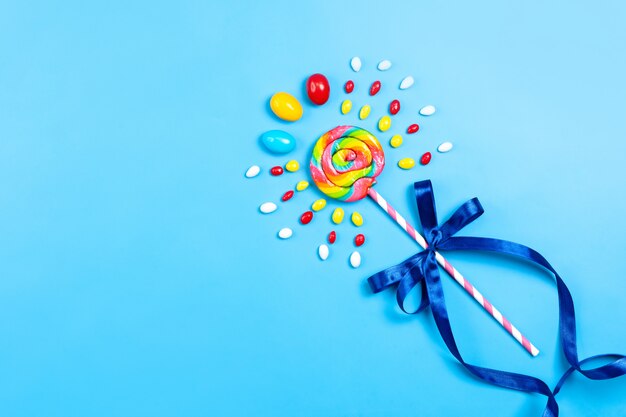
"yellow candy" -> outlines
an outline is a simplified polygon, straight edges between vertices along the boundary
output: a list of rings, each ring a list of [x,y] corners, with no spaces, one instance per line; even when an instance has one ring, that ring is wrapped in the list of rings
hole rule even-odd
[[[346,114],[350,112],[352,108],[352,101],[347,99],[343,101],[341,105],[341,113],[345,115]]]
[[[363,219],[359,212],[353,212],[351,216],[351,220],[354,225],[358,227],[362,226],[363,223]]]
[[[390,141],[390,145],[394,148],[396,148],[402,145],[403,141],[403,139],[401,135],[397,134],[393,136]]]
[[[294,172],[298,171],[299,167],[299,163],[295,160],[291,160],[285,165],[285,169],[290,172]]]
[[[324,199],[317,199],[312,205],[312,210],[317,212],[318,211],[322,210],[326,205],[326,200]]]
[[[344,216],[344,210],[341,208],[336,208],[333,212],[331,217],[333,222],[336,224],[340,224],[343,220]]]
[[[298,100],[293,96],[285,92],[278,92],[273,95],[270,100],[270,106],[275,115],[281,119],[288,121],[297,121],[302,117],[303,109]]]
[[[366,119],[369,116],[371,109],[372,108],[368,105],[363,105],[365,106],[361,107],[359,114],[359,118],[362,120]]]
[[[378,129],[382,132],[387,131],[391,126],[391,119],[389,116],[385,115],[379,119],[378,125]]]
[[[309,184],[308,182],[303,180],[303,181],[298,182],[296,186],[296,190],[298,191],[302,191],[308,188]]]
[[[398,166],[403,169],[407,170],[413,168],[415,165],[415,161],[411,158],[403,158],[398,162]]]

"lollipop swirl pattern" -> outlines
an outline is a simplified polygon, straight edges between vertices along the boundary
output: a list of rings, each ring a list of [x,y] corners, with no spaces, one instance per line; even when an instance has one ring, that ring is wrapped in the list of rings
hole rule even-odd
[[[342,201],[351,202],[365,198],[370,187],[375,183],[375,179],[382,171],[384,167],[384,152],[380,143],[372,133],[358,127],[350,126],[339,126],[322,135],[318,140],[313,150],[310,166],[312,178],[319,189],[328,196]]]

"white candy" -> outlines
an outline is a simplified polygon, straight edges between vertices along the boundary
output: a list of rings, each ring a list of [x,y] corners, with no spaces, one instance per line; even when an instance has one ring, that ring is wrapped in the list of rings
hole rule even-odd
[[[325,244],[323,244],[318,247],[318,254],[321,260],[324,261],[328,258],[329,254],[329,247]]]
[[[436,112],[436,108],[432,105],[428,105],[419,110],[419,114],[423,116],[430,116]]]
[[[445,142],[441,144],[440,144],[437,149],[438,152],[443,153],[449,152],[453,147],[453,144],[450,142]]]
[[[410,88],[414,83],[414,80],[412,76],[407,76],[401,81],[400,85],[400,89],[403,90]]]
[[[391,68],[392,64],[389,60],[384,60],[380,62],[377,67],[379,71],[385,71]]]
[[[276,204],[275,204],[272,202],[266,202],[262,204],[261,204],[259,208],[259,209],[262,213],[267,214],[274,212],[277,208]]]
[[[360,266],[361,262],[361,257],[359,252],[358,251],[354,251],[350,256],[349,261],[350,261],[350,265],[354,268],[358,268]]]
[[[283,228],[278,232],[278,236],[282,239],[287,239],[291,237],[293,233],[291,229],[289,228]]]
[[[256,176],[260,173],[260,167],[256,165],[253,165],[246,171],[245,176],[248,178],[252,178]]]
[[[359,57],[353,57],[350,62],[350,65],[353,70],[353,71],[358,72],[360,71],[362,65],[361,61]]]

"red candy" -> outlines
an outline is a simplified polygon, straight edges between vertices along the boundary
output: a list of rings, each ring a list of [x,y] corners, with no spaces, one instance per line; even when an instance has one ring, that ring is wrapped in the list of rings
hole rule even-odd
[[[282,175],[284,171],[282,167],[280,166],[275,166],[270,169],[270,171],[271,175],[276,176]]]
[[[358,247],[364,244],[365,240],[365,236],[362,234],[357,234],[354,240],[355,245]]]
[[[352,80],[348,80],[345,84],[344,88],[346,93],[349,94],[354,90],[354,83]]]
[[[399,112],[400,108],[400,102],[396,99],[391,102],[389,106],[389,110],[390,114],[395,115]]]
[[[314,104],[319,105],[323,105],[328,101],[330,92],[330,86],[327,78],[322,74],[317,73],[310,76],[308,79],[306,84],[307,94],[309,98]]]
[[[281,197],[282,201],[286,201],[290,200],[293,196],[294,195],[294,191],[293,190],[289,190]]]
[[[331,231],[328,236],[328,241],[331,245],[332,244],[336,241],[336,233],[335,231]]]
[[[313,217],[313,213],[312,211],[308,211],[304,213],[303,213],[300,218],[300,222],[305,225],[311,222],[311,221]]]
[[[419,125],[417,124],[412,124],[407,128],[407,132],[408,134],[412,134],[416,133],[419,129]]]
[[[432,155],[430,152],[425,152],[421,157],[420,162],[422,165],[426,165],[431,161]]]
[[[381,89],[381,85],[380,81],[376,81],[371,85],[369,93],[372,96],[376,95],[380,90]]]

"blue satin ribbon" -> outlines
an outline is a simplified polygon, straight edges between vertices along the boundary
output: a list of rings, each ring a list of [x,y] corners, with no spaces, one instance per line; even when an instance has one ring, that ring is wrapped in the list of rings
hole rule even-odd
[[[626,374],[626,356],[618,354],[605,354],[579,360],[577,350],[575,316],[573,300],[568,288],[555,270],[541,254],[531,248],[512,242],[498,239],[475,237],[453,237],[459,230],[479,217],[484,211],[478,199],[474,198],[464,203],[442,226],[438,224],[431,181],[427,180],[414,183],[414,188],[418,211],[425,238],[429,245],[427,249],[412,256],[403,262],[373,275],[368,280],[373,292],[377,293],[391,286],[397,286],[396,295],[398,304],[403,311],[409,314],[418,313],[429,305],[439,332],[450,352],[466,369],[478,378],[490,384],[511,389],[544,395],[547,399],[547,404],[542,417],[557,417],[559,412],[555,397],[568,377],[576,371],[588,378],[596,380],[610,379]],[[465,362],[458,349],[450,324],[438,267],[435,257],[435,251],[467,250],[492,252],[514,256],[541,266],[553,274],[556,280],[559,303],[559,329],[564,355],[570,366],[558,382],[554,390],[550,389],[546,383],[535,377],[476,366]],[[411,290],[418,285],[422,286],[422,298],[419,307],[413,312],[406,311],[404,301]],[[582,365],[597,359],[614,360],[607,364],[589,369],[582,369]]]

